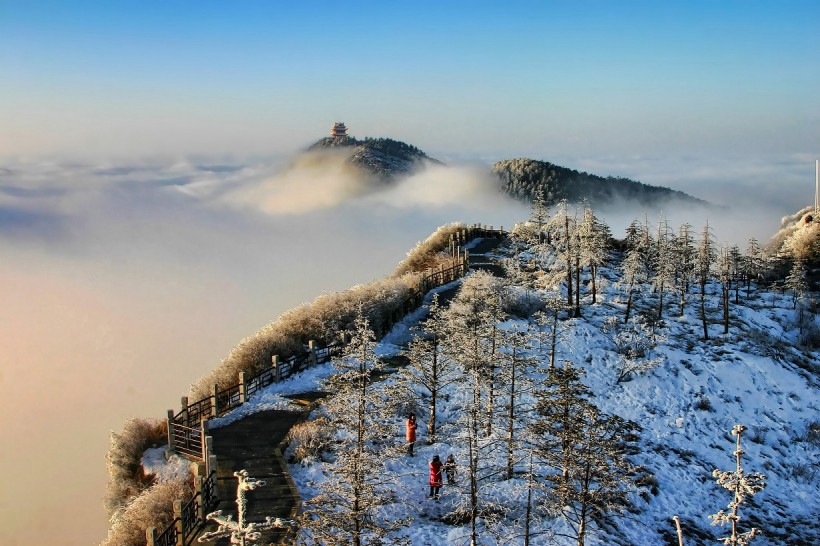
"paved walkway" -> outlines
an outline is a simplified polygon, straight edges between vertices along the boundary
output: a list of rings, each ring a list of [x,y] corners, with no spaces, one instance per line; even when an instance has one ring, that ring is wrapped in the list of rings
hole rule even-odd
[[[298,503],[289,486],[289,476],[285,462],[277,451],[278,446],[292,426],[303,416],[303,412],[295,411],[269,410],[252,414],[229,425],[211,430],[217,462],[218,495],[221,501],[215,510],[222,510],[224,515],[231,514],[236,521],[237,512],[235,503],[237,480],[233,475],[234,471],[246,469],[251,477],[264,480],[266,485],[246,493],[247,503],[246,522],[262,522],[268,516],[290,519],[296,512]],[[285,538],[285,530],[272,530],[264,533],[261,540],[255,543],[259,545],[278,544]],[[223,546],[231,544],[228,538],[204,544]],[[209,525],[204,531],[216,531],[216,525]]]

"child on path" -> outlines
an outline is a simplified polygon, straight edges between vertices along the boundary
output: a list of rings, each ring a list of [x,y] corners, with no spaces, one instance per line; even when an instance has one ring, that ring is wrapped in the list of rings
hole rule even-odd
[[[444,465],[444,469],[446,474],[447,480],[448,485],[454,485],[455,483],[456,464],[455,463],[454,457],[451,453],[447,458]]]
[[[440,491],[442,484],[442,468],[443,466],[438,455],[436,455],[429,464],[430,472],[429,484],[430,486],[430,493],[429,497],[438,500],[440,496]]]
[[[415,414],[410,413],[408,417],[406,424],[406,433],[407,451],[410,456],[414,456],[414,444],[416,440],[416,432],[417,426]]]

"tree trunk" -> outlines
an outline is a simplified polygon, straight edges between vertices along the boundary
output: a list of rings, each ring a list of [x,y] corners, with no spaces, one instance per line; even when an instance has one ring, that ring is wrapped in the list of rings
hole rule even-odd
[[[597,297],[596,286],[596,273],[597,269],[595,265],[591,265],[590,268],[591,278],[592,300],[592,305],[596,304],[597,300],[596,295]]]
[[[709,341],[708,332],[707,321],[705,309],[705,282],[701,282],[700,312],[702,321],[704,336],[703,341]]]
[[[575,317],[581,317],[580,306],[580,256],[576,253],[575,264]]]
[[[436,431],[436,415],[437,403],[438,381],[438,372],[437,361],[438,345],[437,338],[434,334],[433,340],[432,373],[430,410],[428,425],[427,443],[431,444],[435,443]]]
[[[566,256],[567,289],[567,304],[570,309],[573,305],[573,291],[572,268],[570,247],[569,228],[569,224],[568,215],[565,218],[565,234]]]
[[[514,470],[514,444],[515,440],[514,431],[514,418],[515,414],[514,405],[515,400],[516,362],[516,347],[514,342],[513,345],[511,367],[511,375],[510,392],[508,416],[508,432],[507,459],[507,479],[512,479]]]

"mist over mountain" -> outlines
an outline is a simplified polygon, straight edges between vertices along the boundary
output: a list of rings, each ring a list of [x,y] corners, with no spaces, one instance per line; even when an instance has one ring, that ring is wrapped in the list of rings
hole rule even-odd
[[[590,204],[599,206],[620,202],[630,202],[643,206],[655,206],[673,201],[693,205],[707,205],[707,202],[679,191],[664,187],[649,185],[622,177],[604,177],[533,159],[521,158],[499,161],[492,166],[492,170],[500,179],[503,191],[512,196],[525,201],[533,201],[538,194],[542,195],[549,206],[564,200],[575,203],[586,199]]]
[[[645,184],[625,177],[601,176],[538,160],[521,158],[498,161],[489,170],[499,182],[499,191],[524,202],[532,202],[538,194],[543,195],[548,205],[553,205],[564,199],[571,202],[587,201],[596,206],[618,204],[637,205],[641,207],[667,205],[670,201],[690,205],[709,205],[706,201],[691,196],[683,192],[664,187]],[[411,174],[431,164],[444,165],[439,161],[432,158],[416,146],[397,140],[383,137],[360,140],[347,134],[345,126],[343,133],[320,139],[306,149],[306,155],[317,154],[321,157],[326,152],[343,156],[345,166],[352,167],[367,181],[366,186],[377,187],[384,183],[392,183],[399,177]],[[304,155],[297,158],[294,164],[298,164]]]

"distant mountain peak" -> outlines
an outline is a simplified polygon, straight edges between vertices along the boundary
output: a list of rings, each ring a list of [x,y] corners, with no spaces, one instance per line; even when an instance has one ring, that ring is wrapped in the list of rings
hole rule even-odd
[[[308,147],[308,151],[341,148],[351,148],[351,153],[347,160],[351,164],[387,180],[398,175],[409,174],[418,168],[419,164],[424,161],[440,163],[436,160],[431,158],[418,148],[404,142],[385,137],[375,138],[367,137],[362,141],[348,134],[346,125],[342,122],[335,122],[331,128],[330,136],[322,138]]]

